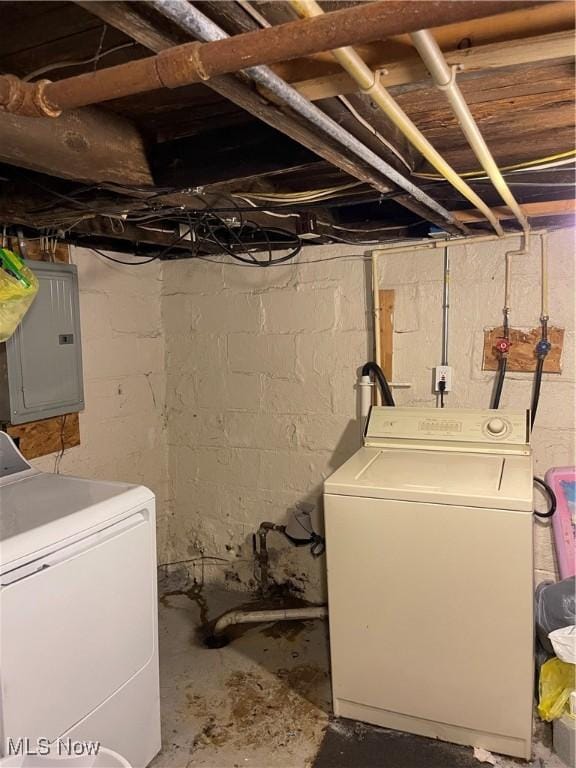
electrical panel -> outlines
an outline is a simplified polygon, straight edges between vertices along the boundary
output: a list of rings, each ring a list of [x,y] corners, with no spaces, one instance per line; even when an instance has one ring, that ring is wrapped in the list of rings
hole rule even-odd
[[[39,291],[33,303],[14,334],[6,343],[0,345],[0,422],[20,424],[79,411],[84,408],[83,384],[77,268],[69,264],[27,261],[27,265],[36,275],[39,281]]]

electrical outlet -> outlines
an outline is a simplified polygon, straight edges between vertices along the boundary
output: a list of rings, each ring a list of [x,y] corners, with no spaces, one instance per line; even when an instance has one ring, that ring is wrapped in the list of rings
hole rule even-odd
[[[444,380],[444,392],[450,392],[452,389],[452,367],[443,365],[439,366],[436,366],[434,370],[434,392],[440,392],[440,382]]]

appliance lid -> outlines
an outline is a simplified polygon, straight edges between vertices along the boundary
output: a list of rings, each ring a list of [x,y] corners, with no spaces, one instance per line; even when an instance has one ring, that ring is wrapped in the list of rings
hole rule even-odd
[[[33,475],[0,487],[0,565],[3,571],[28,558],[71,538],[104,526],[122,513],[150,502],[154,497],[151,491],[145,487],[116,482],[88,480],[67,476],[38,472]]]
[[[15,482],[29,476],[39,474],[39,470],[33,468],[18,449],[14,441],[7,433],[0,431],[0,487]]]
[[[325,493],[343,495],[456,504],[463,506],[501,508],[532,511],[532,463],[530,455],[501,455],[452,451],[406,450],[394,448],[363,447],[325,482]]]

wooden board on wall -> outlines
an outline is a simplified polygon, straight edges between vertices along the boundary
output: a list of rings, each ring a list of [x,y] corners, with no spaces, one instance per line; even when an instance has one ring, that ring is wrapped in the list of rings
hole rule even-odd
[[[541,328],[537,327],[527,331],[512,329],[510,333],[511,343],[507,366],[508,372],[533,372],[536,367],[537,358],[535,348],[541,336]],[[549,339],[551,343],[551,349],[545,360],[543,369],[545,373],[561,373],[561,359],[564,337],[564,329],[556,327],[549,327]],[[483,370],[495,371],[498,367],[499,357],[495,349],[497,339],[503,337],[503,327],[484,330],[484,337]]]
[[[79,416],[76,412],[62,416],[36,421],[21,425],[8,425],[7,430],[8,434],[17,440],[20,449],[26,459],[32,459],[71,448],[80,445]],[[59,242],[50,254],[43,250],[41,241],[37,240],[26,241],[28,259],[41,261],[53,259],[58,262],[70,263],[69,246]],[[16,240],[12,239],[9,246],[18,251],[18,245]]]
[[[76,413],[66,415],[28,423],[21,425],[8,426],[7,431],[10,436],[17,439],[18,445],[25,458],[32,459],[52,453],[56,453],[80,445],[79,415]]]
[[[394,290],[386,290],[379,290],[380,322],[380,335],[381,365],[387,380],[391,382],[393,374],[393,341],[394,319]]]

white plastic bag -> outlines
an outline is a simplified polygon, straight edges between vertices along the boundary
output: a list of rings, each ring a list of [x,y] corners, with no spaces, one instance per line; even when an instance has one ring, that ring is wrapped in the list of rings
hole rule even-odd
[[[556,656],[562,661],[572,664],[576,664],[576,625],[572,625],[557,629],[549,633],[548,637],[552,644]]]

